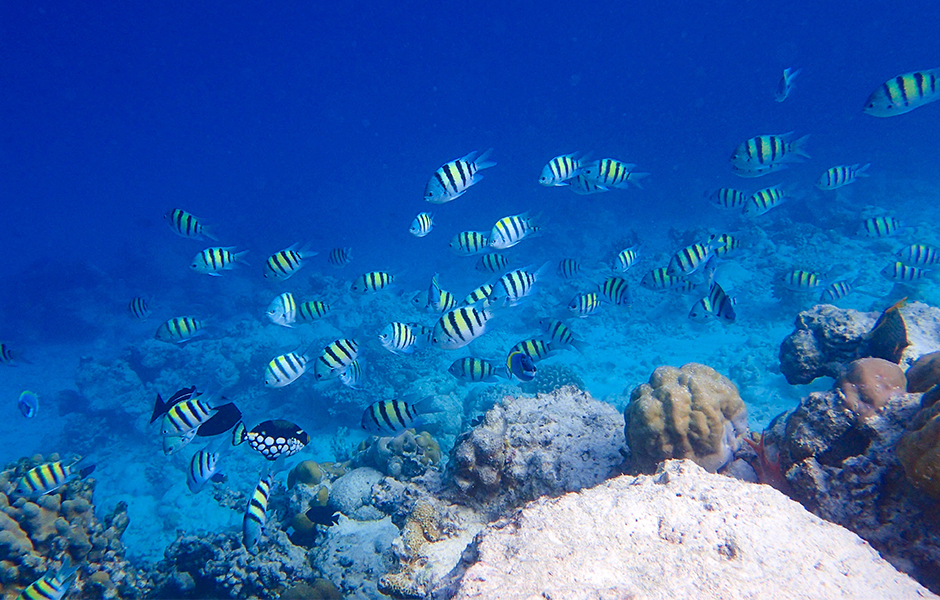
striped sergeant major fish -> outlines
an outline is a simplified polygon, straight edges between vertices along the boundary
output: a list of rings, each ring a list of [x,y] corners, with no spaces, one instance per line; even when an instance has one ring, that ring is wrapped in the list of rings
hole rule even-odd
[[[581,265],[579,261],[573,258],[565,258],[559,261],[557,269],[557,274],[564,279],[570,279],[578,277],[582,271]]]
[[[550,261],[543,264],[540,268],[533,272],[526,269],[517,269],[505,274],[494,284],[494,288],[489,297],[490,304],[497,307],[517,305],[534,292],[536,283],[542,278],[550,267]]]
[[[794,81],[802,71],[802,69],[798,69],[794,70],[788,67],[784,69],[781,79],[779,80],[777,88],[775,92],[775,100],[779,103],[784,102],[788,97],[792,90]]]
[[[435,347],[446,350],[452,350],[462,348],[485,333],[489,322],[493,316],[491,309],[477,308],[478,305],[458,307],[444,314],[435,325],[432,333],[431,342]]]
[[[359,389],[358,386],[362,376],[363,370],[361,362],[358,359],[351,362],[347,368],[340,374],[339,379],[343,385],[352,389]]]
[[[890,117],[906,113],[926,104],[940,99],[940,68],[902,74],[890,79],[873,91],[866,102],[863,112],[875,117]]]
[[[508,216],[499,219],[493,227],[489,239],[489,247],[498,250],[503,250],[514,246],[523,240],[536,234],[540,230],[537,222],[541,215],[530,216],[529,211],[521,214]]]
[[[539,180],[540,184],[547,187],[568,185],[570,180],[580,174],[588,160],[587,156],[577,152],[558,156],[550,160],[543,168]]]
[[[61,566],[55,573],[50,569],[40,578],[28,586],[17,596],[17,600],[60,600],[65,597],[76,577],[78,566],[71,566],[70,557],[66,554]]]
[[[899,261],[910,266],[927,267],[940,264],[940,248],[935,247],[922,244],[914,244],[897,251],[895,255]]]
[[[189,239],[217,241],[217,237],[196,217],[182,209],[174,208],[167,212],[165,217],[170,227],[176,234]]]
[[[204,324],[200,319],[190,316],[180,316],[171,318],[159,326],[154,336],[155,339],[163,342],[180,344],[184,343],[197,336],[204,333]]]
[[[735,300],[727,295],[717,282],[713,281],[710,284],[708,294],[693,305],[688,318],[695,322],[706,322],[712,318],[716,318],[720,321],[726,323],[732,323],[736,321],[736,316],[734,308]]]
[[[644,288],[657,291],[664,290],[675,290],[683,292],[688,292],[694,290],[694,285],[687,278],[680,276],[672,276],[667,273],[667,267],[660,267],[650,271],[641,279],[640,284]]]
[[[587,347],[586,343],[576,339],[570,328],[563,322],[557,319],[540,321],[540,325],[542,325],[549,336],[549,343],[552,348],[560,349],[565,348],[573,348],[583,353]]]
[[[891,217],[880,216],[866,219],[862,224],[860,232],[866,236],[872,238],[882,238],[891,236],[897,233],[903,225],[898,219]]]
[[[683,248],[674,255],[667,266],[666,274],[674,277],[687,276],[693,273],[706,263],[713,253],[713,248],[711,243],[706,244],[696,243]]]
[[[233,270],[236,262],[247,264],[244,257],[249,251],[234,252],[235,246],[229,247],[213,247],[207,248],[195,256],[190,266],[191,269],[199,273],[207,274],[213,276],[221,276],[220,271],[229,270]]]
[[[500,376],[497,368],[490,362],[483,359],[472,357],[464,357],[453,362],[448,369],[448,372],[459,380],[472,383],[485,382],[495,382],[499,380]]]
[[[16,362],[29,362],[24,360],[20,352],[11,348],[6,342],[0,342],[0,364],[11,365],[15,366]]]
[[[455,235],[451,240],[449,244],[450,250],[456,254],[462,256],[470,256],[483,253],[488,250],[490,241],[485,232],[473,231],[463,231]]]
[[[592,179],[588,178],[585,174],[581,173],[569,181],[570,190],[579,195],[589,195],[609,191],[609,188],[601,185]]]
[[[267,318],[274,324],[286,327],[292,327],[296,321],[298,316],[298,310],[296,301],[292,293],[286,292],[277,296],[269,305],[266,312]]]
[[[494,161],[489,160],[492,148],[480,154],[476,151],[470,153],[463,157],[446,163],[436,170],[430,179],[426,187],[424,197],[426,201],[435,204],[443,204],[454,200],[462,195],[473,185],[479,182],[484,177],[479,171],[497,165]]]
[[[483,284],[470,292],[460,303],[461,306],[474,305],[480,302],[479,306],[485,308],[490,305],[489,297],[492,293],[494,288],[494,284]]]
[[[44,463],[30,469],[20,478],[15,489],[15,495],[31,500],[56,491],[76,479],[83,479],[93,472],[96,466],[94,463],[82,465],[88,461],[88,457],[83,457],[66,464],[63,460]]]
[[[168,408],[164,416],[160,435],[167,436],[174,436],[181,435],[198,428],[214,416],[218,409],[211,404],[204,396],[192,396],[184,400],[179,401]]]
[[[710,235],[707,243],[712,246],[714,256],[720,257],[724,257],[732,255],[738,252],[741,248],[741,241],[736,237],[726,232],[721,234],[714,234]]]
[[[133,318],[143,321],[150,317],[152,313],[148,300],[142,297],[135,297],[128,303],[128,311]]]
[[[600,299],[597,292],[580,293],[574,297],[568,305],[568,309],[575,315],[582,318],[597,313],[600,308]]]
[[[417,402],[413,402],[417,395],[410,395],[400,399],[387,400],[373,403],[366,408],[362,416],[361,423],[362,428],[375,435],[395,435],[408,429],[417,427],[424,422],[423,415],[441,411],[434,404],[434,396],[428,396]]]
[[[554,346],[552,342],[547,342],[541,339],[528,339],[517,343],[510,349],[509,354],[516,352],[521,352],[532,358],[533,361],[539,361],[549,357],[562,349]]]
[[[827,286],[822,292],[820,296],[820,302],[829,303],[836,301],[846,296],[854,290],[853,282],[847,281],[835,281]]]
[[[324,317],[331,311],[331,306],[324,302],[316,300],[311,300],[300,303],[297,309],[297,319],[307,323],[315,321]]]
[[[816,184],[816,187],[822,190],[834,190],[844,186],[855,182],[858,177],[867,177],[870,175],[866,172],[870,166],[870,162],[864,165],[857,164],[853,165],[843,165],[830,168],[822,174]]]
[[[438,280],[439,275],[435,273],[432,278],[429,289],[428,296],[428,303],[427,308],[436,313],[442,313],[451,310],[457,306],[457,301],[452,293],[444,290],[440,286]]]
[[[747,194],[739,190],[731,188],[720,188],[708,194],[708,198],[711,204],[718,208],[731,210],[736,209],[741,209],[748,198]]]
[[[501,254],[495,253],[489,253],[480,257],[476,265],[476,270],[486,273],[500,273],[506,270],[509,266],[510,262],[508,258]]]
[[[792,291],[801,292],[810,292],[815,291],[828,285],[823,279],[821,275],[815,272],[797,269],[786,273],[783,279],[783,283],[786,288]]]
[[[338,247],[332,249],[329,253],[328,258],[328,262],[333,266],[337,268],[341,268],[347,265],[353,260],[352,253],[352,248],[346,247]]]
[[[634,245],[619,252],[615,258],[613,268],[620,272],[626,272],[636,263],[639,257],[638,251],[639,245]]]
[[[636,165],[626,163],[610,158],[604,158],[585,165],[581,174],[588,180],[593,182],[602,189],[616,188],[621,189],[627,189],[632,183],[635,187],[642,188],[638,180],[647,177],[649,173],[635,171]]]
[[[628,282],[624,279],[620,277],[613,276],[606,279],[600,286],[600,294],[605,300],[617,306],[622,306],[630,303],[631,299]]]
[[[299,248],[300,243],[296,243],[288,248],[279,251],[273,254],[266,259],[263,270],[264,277],[270,280],[283,281],[288,279],[304,266],[306,260],[318,254],[306,246]]]
[[[243,544],[248,551],[254,553],[255,547],[260,540],[266,521],[266,512],[271,488],[273,480],[271,475],[267,475],[259,481],[249,499],[243,520]]]
[[[772,187],[765,188],[752,194],[744,205],[742,210],[742,214],[747,217],[755,217],[763,215],[782,204],[790,198],[780,184]]]
[[[339,377],[358,356],[359,344],[353,339],[344,339],[336,340],[325,346],[321,354],[314,363],[314,375],[319,382]]]
[[[429,234],[433,227],[433,216],[427,212],[421,212],[414,219],[408,231],[413,235],[420,238],[424,237]]]
[[[392,322],[384,328],[378,337],[381,345],[391,352],[397,354],[412,354],[418,345],[418,341],[411,328],[408,324],[401,322]]]
[[[886,267],[880,272],[886,279],[895,283],[911,283],[920,281],[926,278],[934,279],[938,272],[917,267],[905,265],[901,262],[894,262]]]
[[[805,158],[810,158],[804,147],[809,136],[805,136],[790,142],[793,132],[782,134],[768,134],[756,136],[741,143],[735,150],[730,158],[731,165],[743,171],[758,170],[780,164],[797,162]],[[769,170],[760,174],[766,174],[773,171]]]
[[[372,271],[363,274],[353,281],[350,288],[353,292],[361,294],[372,293],[385,289],[392,285],[395,278],[392,274],[381,271]]]
[[[199,450],[192,458],[187,474],[187,485],[190,491],[195,494],[200,492],[208,481],[213,481],[217,483],[221,483],[225,480],[225,476],[219,472],[221,459],[221,453],[207,449]]]
[[[291,384],[306,372],[309,359],[305,353],[291,352],[276,357],[269,362],[266,367],[264,377],[264,386],[272,388],[281,388]]]

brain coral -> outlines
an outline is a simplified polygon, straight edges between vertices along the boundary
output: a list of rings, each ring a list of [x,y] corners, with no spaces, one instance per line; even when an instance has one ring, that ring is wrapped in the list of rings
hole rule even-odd
[[[713,473],[729,462],[740,445],[741,436],[747,431],[747,411],[735,385],[711,367],[690,362],[679,369],[667,365],[656,368],[647,383],[641,384],[632,391],[630,401],[625,410],[625,435],[630,449],[633,467],[639,471],[652,472],[660,461],[671,458],[689,458]]]
[[[845,406],[861,420],[871,416],[882,409],[893,395],[904,393],[907,383],[904,373],[897,364],[878,358],[861,358],[849,364],[837,382],[837,387],[841,394]]]

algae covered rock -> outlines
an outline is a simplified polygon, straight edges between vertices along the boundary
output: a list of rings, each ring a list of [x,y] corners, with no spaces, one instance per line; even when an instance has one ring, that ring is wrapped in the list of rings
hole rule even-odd
[[[896,364],[880,358],[862,358],[852,362],[846,367],[838,381],[837,386],[846,407],[860,419],[868,418],[883,409],[892,396],[904,393],[907,385],[904,373]]]
[[[933,498],[940,499],[940,403],[935,403],[919,412],[915,417],[912,426],[912,430],[902,436],[897,447],[897,456],[910,483]]]
[[[656,368],[647,383],[636,386],[624,414],[626,439],[630,449],[632,466],[638,471],[652,472],[660,461],[672,458],[689,458],[713,473],[729,462],[740,446],[742,437],[747,429],[747,410],[734,384],[712,368],[696,363],[689,363],[680,368],[665,366]]]

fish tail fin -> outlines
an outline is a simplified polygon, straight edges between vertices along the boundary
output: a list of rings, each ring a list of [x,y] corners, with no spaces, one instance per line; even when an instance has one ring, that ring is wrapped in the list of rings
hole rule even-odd
[[[412,408],[419,414],[427,414],[443,412],[445,409],[437,404],[435,395],[429,395],[419,401],[412,404]]]
[[[245,256],[249,253],[249,250],[233,253],[233,261],[243,263],[241,264],[249,265],[248,261],[245,260]]]
[[[868,177],[871,175],[867,171],[870,167],[872,163],[867,163],[861,166],[856,165],[855,173],[857,177]]]
[[[218,237],[215,233],[212,227],[204,225],[202,225],[201,230],[202,235],[212,241],[216,242],[220,241]]]
[[[239,421],[236,425],[233,430],[232,441],[232,445],[237,446],[243,443],[247,438],[247,433],[246,428],[243,422]]]
[[[480,170],[496,166],[496,162],[489,159],[493,151],[493,147],[488,149],[474,159],[474,163],[479,171]]]
[[[651,174],[647,172],[631,172],[627,180],[629,183],[640,189],[644,189],[638,180],[649,176]]]
[[[805,148],[806,143],[810,136],[809,134],[808,134],[790,143],[789,148],[790,152],[808,159],[811,158],[807,152]]]

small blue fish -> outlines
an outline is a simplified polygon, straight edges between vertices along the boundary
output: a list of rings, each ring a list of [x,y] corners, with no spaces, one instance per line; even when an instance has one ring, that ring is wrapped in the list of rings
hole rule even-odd
[[[23,391],[20,395],[18,401],[18,407],[24,417],[29,418],[36,416],[38,409],[39,398],[36,394],[30,391]]]
[[[778,103],[783,102],[787,99],[792,89],[794,81],[801,72],[802,69],[785,68],[775,93],[775,99]]]

